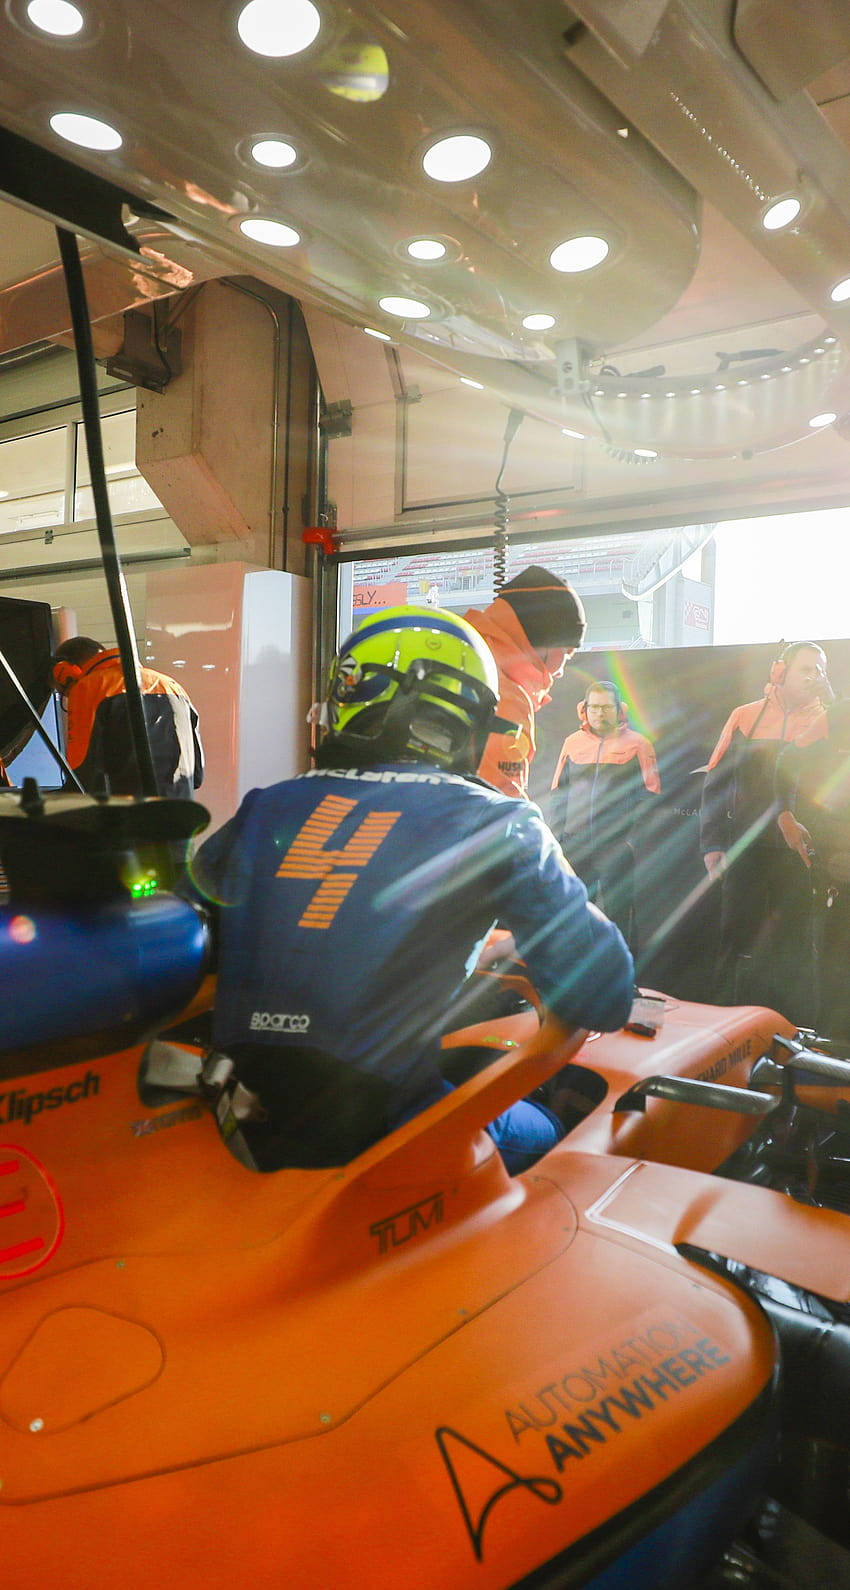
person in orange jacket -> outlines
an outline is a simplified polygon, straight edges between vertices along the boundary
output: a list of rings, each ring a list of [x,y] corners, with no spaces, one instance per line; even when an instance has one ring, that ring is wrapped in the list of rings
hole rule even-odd
[[[551,824],[568,859],[588,889],[589,897],[602,905],[635,953],[634,894],[634,852],[630,841],[634,825],[646,808],[647,798],[660,794],[660,780],[652,741],[629,726],[626,705],[613,681],[592,681],[577,709],[581,727],[564,740],[550,788],[556,792]]]
[[[775,772],[781,748],[805,736],[808,744],[827,732],[823,697],[831,698],[825,654],[815,642],[801,641],[786,646],[772,665],[762,698],[737,707],[727,720],[708,763],[701,806],[700,833],[704,863],[710,878],[721,880],[720,947],[716,971],[716,996],[719,1002],[767,1004],[801,1024],[809,1024],[814,1008],[810,882],[795,855],[787,848],[776,821]]]
[[[87,791],[97,792],[107,778],[111,794],[138,794],[138,775],[128,717],[124,680],[119,651],[89,637],[75,636],[60,644],[51,661],[52,682],[67,708],[66,758]],[[196,710],[183,687],[170,677],[147,668],[141,668],[141,689],[159,795],[191,798],[202,781],[205,769]]]
[[[530,565],[503,586],[495,600],[484,611],[470,610],[464,616],[489,645],[498,666],[500,694],[500,716],[514,726],[489,735],[478,776],[510,796],[528,798],[528,771],[536,749],[535,722],[537,712],[550,701],[551,686],[582,642],[587,624],[582,603],[570,586],[542,566]]]

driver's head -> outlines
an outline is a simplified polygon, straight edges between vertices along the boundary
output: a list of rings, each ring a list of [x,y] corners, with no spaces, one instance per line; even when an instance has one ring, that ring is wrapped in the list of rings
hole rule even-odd
[[[331,666],[328,693],[319,719],[326,732],[318,754],[323,765],[366,765],[381,761],[414,760],[434,763],[451,771],[470,773],[478,768],[498,700],[498,673],[488,645],[464,619],[439,607],[405,605],[368,618],[345,640]]]

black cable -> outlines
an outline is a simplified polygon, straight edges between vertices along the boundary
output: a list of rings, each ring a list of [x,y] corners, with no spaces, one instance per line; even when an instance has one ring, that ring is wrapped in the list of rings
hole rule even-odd
[[[76,237],[62,227],[56,229],[64,272],[74,337],[86,442],[97,529],[107,589],[123,672],[131,741],[137,766],[141,795],[155,796],[158,792],[140,685],[139,662],[128,595],[117,547],[109,502],[104,463],[95,365],[85,288]]]
[[[507,544],[510,498],[500,487],[511,443],[525,415],[523,411],[513,408],[509,412],[505,430],[503,451],[494,489],[495,498],[494,517],[495,522],[493,560],[493,580],[494,592],[498,595],[506,581]]]

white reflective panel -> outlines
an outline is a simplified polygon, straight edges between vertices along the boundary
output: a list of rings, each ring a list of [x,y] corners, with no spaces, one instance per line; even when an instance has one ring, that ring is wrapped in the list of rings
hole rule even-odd
[[[292,56],[305,50],[318,35],[321,25],[321,18],[317,9],[309,0],[249,0],[237,18],[237,31],[245,46],[255,53],[274,58]]]
[[[135,409],[101,418],[103,452],[109,504],[115,516],[161,506],[154,492],[138,471],[135,461],[135,440],[136,420]],[[95,512],[84,430],[81,423],[77,426],[75,483],[73,517],[75,522],[94,518]]]
[[[550,263],[558,272],[578,273],[594,268],[605,259],[609,251],[609,244],[602,238],[590,235],[576,237],[566,240],[555,248],[550,255]]]
[[[809,426],[814,429],[818,429],[827,427],[835,422],[837,416],[836,412],[826,411],[816,415],[809,420]]]
[[[0,534],[17,530],[45,528],[62,522],[64,510],[64,486],[66,450],[66,431],[63,427],[0,443]]]
[[[99,151],[112,151],[121,147],[123,140],[121,134],[114,127],[97,119],[76,112],[58,112],[50,117],[50,127],[62,138],[81,147]]]
[[[850,276],[840,281],[831,291],[830,296],[833,301],[838,302],[843,302],[850,298]]]
[[[31,0],[26,9],[27,17],[34,27],[56,37],[72,37],[81,31],[84,25],[84,17],[77,7],[66,0]]]
[[[422,163],[427,174],[437,181],[454,182],[469,179],[484,170],[490,161],[492,153],[490,146],[484,139],[471,135],[453,135],[432,145],[424,155]]]

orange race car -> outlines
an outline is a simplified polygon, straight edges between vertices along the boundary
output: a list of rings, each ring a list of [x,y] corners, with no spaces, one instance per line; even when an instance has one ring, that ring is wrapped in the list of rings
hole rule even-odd
[[[451,1587],[692,1585],[727,1550],[714,1584],[742,1563],[741,1531],[771,1495],[775,1545],[778,1517],[796,1521],[816,1452],[822,1484],[804,1515],[838,1553],[844,1518],[826,1514],[825,1451],[847,1461],[843,1307],[850,1299],[849,1223],[842,1213],[709,1172],[742,1155],[766,1123],[821,1104],[788,1104],[798,1059],[787,1024],[766,1010],[715,1010],[665,1001],[663,1029],[596,1039],[522,1012],[482,1033],[505,1050],[443,1100],[345,1166],[258,1174],[238,1159],[238,1120],[226,1112],[219,1131],[190,1014],[162,1037],[120,1048],[109,1030],[121,1015],[128,1036],[167,1021],[205,971],[204,931],[191,906],[168,896],[121,900],[63,909],[13,899],[1,916],[0,954],[16,958],[25,1006],[63,929],[66,958],[53,1034],[25,1047],[6,1041],[0,1097],[0,1469],[5,1571],[15,1587],[93,1590],[114,1574],[131,1590],[156,1584]],[[510,1179],[482,1126],[554,1074],[575,1119],[566,1140],[524,1175]],[[135,820],[149,833],[151,807],[57,797],[27,835],[74,828],[77,855],[123,813],[123,867],[130,865]],[[105,1012],[100,1034],[81,1041],[74,1003],[83,981],[96,982]],[[747,1073],[767,1055],[766,1087],[747,1088]],[[790,1370],[779,1393],[777,1324]],[[806,1338],[806,1370],[796,1370],[796,1331]],[[821,1377],[810,1328],[830,1359]],[[75,933],[85,912],[87,966]],[[705,1110],[687,1089],[715,1090]],[[781,1278],[784,1302],[763,1279]]]

